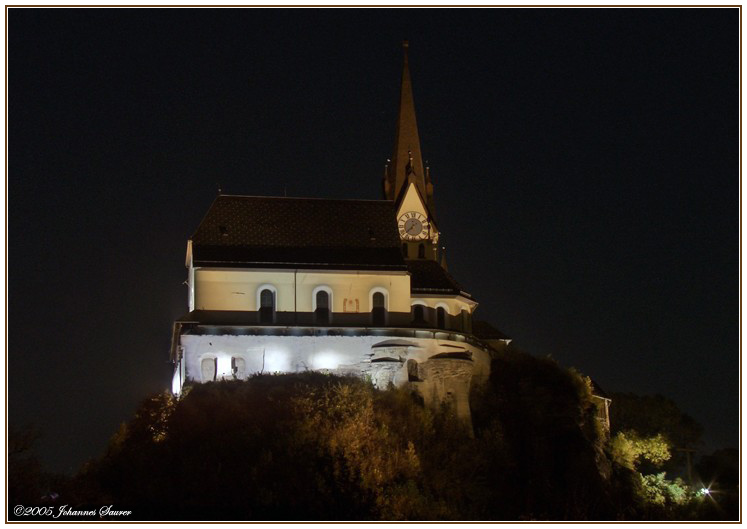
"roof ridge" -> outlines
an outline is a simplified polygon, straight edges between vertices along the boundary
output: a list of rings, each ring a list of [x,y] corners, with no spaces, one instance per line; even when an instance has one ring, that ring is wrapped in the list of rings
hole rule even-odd
[[[197,227],[192,233],[188,240],[189,241],[193,240],[198,232],[201,225],[205,222],[213,208],[219,199],[222,195],[218,194],[213,200],[205,213],[199,223]]]
[[[391,200],[381,199],[368,199],[346,198],[334,198],[312,197],[291,197],[279,196],[257,195],[236,195],[222,194],[217,198],[257,198],[268,199],[291,200],[329,201],[346,202],[361,202],[384,203],[395,203]]]

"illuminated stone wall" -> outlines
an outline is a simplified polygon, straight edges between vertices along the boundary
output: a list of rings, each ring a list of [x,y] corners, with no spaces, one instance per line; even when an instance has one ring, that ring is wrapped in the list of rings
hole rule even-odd
[[[260,373],[280,373],[317,371],[368,377],[378,389],[387,389],[391,384],[397,387],[409,385],[422,396],[428,405],[437,406],[444,401],[451,402],[460,418],[469,420],[469,390],[472,383],[485,381],[489,375],[490,361],[488,352],[464,342],[422,338],[394,339],[381,336],[248,336],[226,335],[182,335],[183,356],[175,373],[175,393],[179,393],[180,385],[176,377],[186,381],[205,382],[205,374],[212,380],[243,378]],[[241,372],[236,375],[237,365]]]

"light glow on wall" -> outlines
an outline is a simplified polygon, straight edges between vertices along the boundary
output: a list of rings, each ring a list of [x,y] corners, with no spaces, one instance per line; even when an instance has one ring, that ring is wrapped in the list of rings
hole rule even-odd
[[[175,371],[174,369],[174,374],[172,378],[172,393],[177,396],[180,394],[181,390],[180,364],[178,362]]]
[[[339,354],[331,351],[324,351],[316,354],[313,359],[313,369],[336,369],[339,365],[341,361],[341,358]]]
[[[292,371],[290,363],[290,354],[283,348],[267,348],[264,353],[264,367],[262,372],[266,373],[283,372],[287,372]]]

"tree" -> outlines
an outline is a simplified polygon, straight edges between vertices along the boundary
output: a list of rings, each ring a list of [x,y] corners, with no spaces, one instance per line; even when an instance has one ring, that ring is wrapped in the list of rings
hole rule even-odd
[[[682,472],[686,464],[686,455],[676,450],[683,448],[696,448],[700,447],[703,428],[693,418],[681,411],[673,401],[659,394],[642,396],[631,393],[615,393],[611,395],[612,401],[610,409],[611,435],[622,432],[629,437],[654,440],[659,435],[668,445],[671,455],[667,460],[654,465],[669,472]]]
[[[616,462],[623,466],[632,470],[639,468],[641,460],[645,460],[658,467],[671,458],[671,451],[668,440],[660,433],[654,436],[645,438],[638,435],[635,430],[630,430],[626,432],[620,431],[611,438],[610,443],[612,456]]]

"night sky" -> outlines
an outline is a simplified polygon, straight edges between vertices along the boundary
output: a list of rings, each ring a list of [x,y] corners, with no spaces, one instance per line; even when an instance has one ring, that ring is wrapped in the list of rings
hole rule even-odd
[[[738,443],[739,335],[739,9],[246,10],[132,9],[9,9],[8,307],[9,416],[11,425],[35,424],[42,430],[41,453],[48,468],[73,472],[86,459],[103,453],[107,440],[147,394],[171,387],[168,354],[172,321],[187,311],[185,245],[221,187],[228,194],[381,199],[381,176],[394,144],[403,37],[411,39],[410,61],[424,159],[430,161],[438,218],[452,274],[481,302],[477,314],[513,338],[515,346],[539,356],[548,355],[593,377],[605,390],[665,394],[704,425],[707,451]]]

